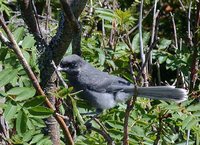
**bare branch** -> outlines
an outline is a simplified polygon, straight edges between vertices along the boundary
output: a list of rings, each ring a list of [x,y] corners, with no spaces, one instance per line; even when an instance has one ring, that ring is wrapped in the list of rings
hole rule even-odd
[[[18,0],[18,2],[20,6],[21,12],[23,16],[24,20],[28,27],[30,31],[35,37],[37,40],[41,39],[41,36],[39,28],[37,22],[36,17],[34,15],[32,8],[32,4],[31,0]]]
[[[127,107],[125,112],[124,123],[124,132],[123,141],[123,145],[127,145],[129,144],[128,141],[129,138],[128,131],[129,133],[128,128],[128,122],[130,114],[130,113],[133,109],[134,106],[137,99],[138,93],[137,88],[137,84],[136,79],[133,73],[133,59],[132,57],[134,56],[130,55],[130,66],[131,74],[133,78],[135,88],[134,89],[134,93],[133,97],[129,100],[127,102]]]
[[[179,2],[184,11],[186,11],[185,7],[182,2],[183,1],[179,0]]]
[[[191,19],[191,13],[192,1],[190,1],[190,3],[188,13],[188,36],[191,48],[193,45],[192,36],[191,27],[191,23],[190,25]]]
[[[162,118],[161,113],[159,113],[159,123],[158,121],[159,125],[157,129],[157,133],[155,141],[154,139],[154,144],[152,145],[158,145],[159,144],[159,140],[160,140],[163,127],[163,125],[162,121],[163,117]]]
[[[200,22],[200,2],[198,2],[200,1],[196,2],[196,8],[197,6],[196,10],[197,8],[196,12],[195,27],[194,42],[194,47],[191,48],[193,48],[192,61],[191,67],[190,82],[190,91],[191,93],[194,88],[196,83],[196,81],[198,77],[199,63],[199,58],[198,60],[199,54],[198,55],[199,43],[200,43],[199,40],[200,40],[199,37],[200,32],[197,30],[199,30]]]
[[[170,11],[171,19],[172,17],[172,21],[174,33],[175,46],[177,50],[178,48],[178,40],[177,35],[176,26],[174,18],[174,16]]]
[[[0,32],[0,39],[2,42],[3,43],[10,48],[12,48],[12,46],[8,39],[4,36],[2,32]]]
[[[153,18],[152,30],[151,41],[151,45],[153,43],[155,35],[155,31],[156,21],[158,14],[159,11],[157,11],[157,6],[158,0],[155,0],[154,5]],[[152,53],[150,53],[149,61],[149,65],[151,68],[152,62]]]
[[[53,51],[53,58],[55,62],[56,66],[58,64],[65,53],[69,45],[72,41],[74,39],[80,37],[77,35],[76,37],[76,34],[81,33],[78,31],[81,31],[81,28],[77,20],[79,16],[84,8],[86,4],[87,0],[68,0],[66,3],[66,0],[60,0],[63,7],[64,12],[65,10],[64,18],[62,14],[61,19],[59,23],[59,27],[56,35],[54,36],[49,45]],[[71,21],[72,18],[73,20],[73,22],[67,22],[70,20]],[[79,42],[75,43],[74,44],[78,44]],[[80,47],[77,45],[76,48]],[[69,7],[70,7],[70,9],[66,9]],[[67,5],[63,5],[66,4],[67,2]],[[73,25],[73,29],[72,27]],[[77,28],[79,29],[76,29]]]
[[[126,35],[130,35],[132,33],[137,29],[138,29],[139,25],[139,23],[129,31]],[[153,5],[143,18],[142,21],[149,15],[152,10],[153,10],[154,6]]]
[[[97,133],[101,134],[104,138],[105,139],[107,140],[108,144],[109,145],[114,145],[114,143],[113,142],[109,142],[110,139],[108,138],[107,134],[100,129],[98,129],[94,127],[91,126],[90,129],[97,132]]]
[[[94,118],[94,121],[101,127],[102,133],[101,133],[104,137],[108,143],[110,145],[114,145],[115,144],[113,140],[112,139],[103,125],[97,118]]]
[[[187,136],[186,145],[189,145],[190,133],[190,129],[188,129],[187,132]]]
[[[66,0],[60,0],[61,4],[62,4],[63,10],[65,14],[65,18],[68,22],[69,24],[70,22],[70,25],[74,32],[75,31],[76,32],[77,31],[81,28],[80,27],[77,19],[74,15],[71,8]]]
[[[52,61],[52,64],[58,77],[62,84],[67,90],[68,86],[63,79],[61,73],[58,71],[54,61]]]

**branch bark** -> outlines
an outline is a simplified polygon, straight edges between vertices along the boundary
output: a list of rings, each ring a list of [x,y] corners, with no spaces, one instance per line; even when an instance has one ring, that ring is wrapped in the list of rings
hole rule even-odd
[[[196,22],[195,26],[194,41],[194,47],[191,48],[193,48],[192,61],[191,67],[190,82],[190,91],[191,93],[194,88],[196,83],[196,81],[198,77],[198,73],[199,61],[198,56],[199,58],[198,54],[199,42],[200,38],[199,40],[199,31],[198,31],[200,24],[200,2],[196,2],[196,8],[197,6],[196,14],[196,18],[195,22]]]
[[[81,37],[81,28],[78,22],[78,18],[84,8],[86,4],[87,0],[60,0],[64,13],[61,14],[61,17],[56,35],[51,39],[49,44],[44,40],[37,20],[37,14],[36,9],[34,5],[33,1],[29,0],[24,0],[22,1],[18,0],[22,12],[23,18],[29,29],[29,30],[34,36],[37,41],[37,49],[39,50],[40,54],[39,59],[38,57],[40,71],[41,83],[40,83],[46,94],[48,94],[48,97],[52,104],[53,106],[55,103],[55,99],[53,95],[52,94],[57,88],[55,81],[57,80],[57,76],[55,74],[54,69],[51,63],[53,60],[57,66],[58,65],[63,56],[68,48],[68,47],[73,40],[73,52],[80,55],[81,54],[80,47],[80,39],[76,39]],[[55,123],[54,122],[53,118],[49,118],[47,122],[50,122],[49,125],[50,128],[57,128]],[[52,140],[55,140],[55,144],[57,144],[56,141],[54,132],[52,131],[50,134]]]

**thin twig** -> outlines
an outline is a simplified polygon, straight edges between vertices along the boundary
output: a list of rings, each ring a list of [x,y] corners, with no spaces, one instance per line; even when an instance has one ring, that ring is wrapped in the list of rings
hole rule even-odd
[[[48,31],[49,29],[48,24],[49,24],[50,10],[50,0],[46,0],[46,7],[45,5],[46,9],[46,17],[45,26],[45,30]],[[48,35],[44,36],[46,37],[46,42],[48,42]],[[38,16],[38,15],[37,14],[37,16]]]
[[[114,145],[115,144],[111,137],[108,133],[106,129],[100,121],[96,118],[94,118],[94,121],[101,127],[102,131],[103,133],[104,131],[104,137],[108,143],[108,144],[112,145],[110,144]]]
[[[174,18],[174,16],[170,11],[171,19],[172,17],[172,21],[174,33],[175,46],[177,50],[178,48],[178,40],[177,35],[176,26]]]
[[[37,12],[34,1],[32,0],[31,1],[32,5],[34,14],[35,16],[36,24],[38,28],[39,32],[41,38],[43,39],[43,35],[40,27],[39,22],[37,15]]]
[[[9,41],[3,34],[0,30],[0,39],[4,44],[10,48],[12,47],[12,45]]]
[[[147,65],[152,49],[154,48],[158,41],[157,37],[151,45],[150,45],[148,50],[149,50],[146,55],[145,62],[143,63],[140,71],[138,77],[140,77],[142,73],[145,68],[146,64]]]
[[[36,40],[40,40],[41,39],[40,32],[38,26],[37,21],[34,14],[32,10],[32,5],[31,0],[18,0],[19,5],[21,10],[22,15],[23,15],[24,20],[27,25],[29,29],[33,34],[36,39]]]
[[[159,142],[161,135],[163,127],[162,122],[162,117],[160,112],[159,115],[159,125],[157,133],[156,138],[154,141],[154,144],[152,145],[158,145],[159,143]]]
[[[126,35],[130,35],[132,33],[136,30],[138,29],[139,25],[139,23],[129,31]],[[153,5],[143,18],[142,21],[149,15],[152,10],[153,10],[154,6]]]
[[[190,2],[188,13],[188,37],[190,44],[191,47],[193,47],[192,35],[191,28],[191,12],[192,4],[192,0]]]
[[[128,141],[129,138],[128,133],[128,122],[130,114],[130,113],[132,110],[134,106],[137,99],[138,93],[137,88],[137,84],[135,76],[134,78],[133,65],[133,60],[132,60],[133,58],[132,57],[134,56],[130,55],[130,68],[131,74],[133,78],[133,81],[135,86],[134,90],[134,94],[132,98],[131,99],[127,101],[127,107],[125,112],[124,123],[124,132],[123,141],[123,145],[127,145],[129,144]]]
[[[102,20],[102,35],[103,45],[104,49],[106,47],[105,36],[106,38],[105,29],[105,25],[104,27],[105,22],[103,18]]]
[[[179,0],[179,2],[184,11],[186,11],[185,7],[182,2],[183,1]]]
[[[142,21],[143,7],[143,0],[141,0],[140,6],[139,21],[139,35],[140,49],[140,55],[142,63],[142,66],[145,62],[145,58],[144,49],[143,42],[143,38],[142,34],[143,36],[142,31]],[[149,65],[146,65],[142,71],[143,76],[144,80],[144,86],[148,87],[146,86],[148,86],[147,75],[147,66]]]
[[[22,65],[33,85],[39,95],[46,96],[45,94],[40,85],[30,66],[24,57],[21,51],[21,50],[15,40],[14,37],[8,28],[5,24],[2,16],[0,19],[0,23],[2,26],[2,27],[6,33],[9,40],[12,46],[13,47],[11,47],[17,56]],[[60,116],[56,115],[56,111],[53,106],[50,102],[47,97],[45,98],[45,102],[50,109],[54,110],[54,114],[53,114],[56,119],[60,125],[63,130],[64,133],[66,138],[68,139],[69,143],[69,144],[73,145],[74,143],[74,142],[69,131],[67,126],[66,125],[64,121]]]
[[[52,59],[52,64],[54,68],[57,75],[57,76],[61,82],[63,86],[64,86],[67,90],[68,86],[63,79],[61,73],[58,71],[54,61]]]
[[[161,79],[160,66],[159,62],[157,60],[156,64],[157,72],[158,84],[160,87],[161,83]]]
[[[192,92],[195,86],[197,78],[198,78],[199,62],[199,57],[198,59],[199,55],[198,53],[199,45],[199,38],[200,30],[199,32],[200,22],[200,2],[198,2],[200,1],[196,2],[196,8],[197,6],[195,21],[195,28],[194,32],[195,30],[194,37],[194,47],[191,48],[193,48],[192,61],[190,71],[191,72],[190,77],[190,92]]]
[[[124,119],[124,132],[123,141],[123,145],[127,145],[129,144],[128,142],[129,138],[128,131],[129,133],[128,128],[128,122],[130,114],[130,113],[133,109],[134,106],[137,99],[138,94],[137,89],[137,85],[135,85],[134,94],[134,95],[131,99],[127,101],[127,106]]]
[[[189,145],[190,131],[190,129],[188,129],[187,132],[187,138],[186,145]]]
[[[139,34],[140,48],[140,53],[142,64],[144,64],[145,60],[144,48],[143,44],[142,29],[142,20],[143,6],[143,0],[141,0],[140,6],[139,21]]]
[[[90,129],[94,131],[95,131],[100,134],[108,141],[110,140],[105,132],[100,129],[98,129],[96,128],[91,126]],[[108,145],[114,145],[114,142],[108,142]]]
[[[158,14],[156,11],[157,11],[157,6],[158,0],[155,0],[154,5],[153,18],[152,31],[151,40],[150,44],[152,44],[154,40],[155,34],[156,21]],[[153,65],[152,64],[152,53],[150,53],[149,62],[149,66]]]

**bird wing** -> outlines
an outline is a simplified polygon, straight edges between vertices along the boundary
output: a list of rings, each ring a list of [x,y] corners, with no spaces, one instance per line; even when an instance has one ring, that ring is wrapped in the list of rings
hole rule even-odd
[[[86,88],[89,90],[99,92],[117,92],[124,89],[125,88],[132,86],[134,86],[131,83],[120,77],[108,74],[107,72],[103,72],[99,70],[98,70],[90,65],[85,65],[85,66],[81,71],[78,80],[80,85],[82,89]],[[89,70],[91,71],[88,71]]]
[[[131,83],[120,77],[115,76],[111,75],[110,75],[106,73],[107,74],[101,75],[104,77],[99,76],[94,78],[93,85],[88,85],[88,89],[93,90],[97,92],[117,92],[122,90],[127,87],[132,86],[134,86]]]

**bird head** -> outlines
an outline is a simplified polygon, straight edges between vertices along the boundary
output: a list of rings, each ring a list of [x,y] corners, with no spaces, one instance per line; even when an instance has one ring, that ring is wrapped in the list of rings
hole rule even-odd
[[[60,64],[58,68],[58,71],[62,71],[67,73],[69,75],[76,75],[80,72],[81,68],[85,63],[85,62],[82,58],[77,55],[74,54],[72,55],[67,56],[62,59]]]

